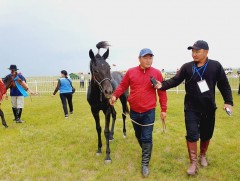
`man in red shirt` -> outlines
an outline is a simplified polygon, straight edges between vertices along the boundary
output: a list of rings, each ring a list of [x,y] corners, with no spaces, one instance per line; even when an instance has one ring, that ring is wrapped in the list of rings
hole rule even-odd
[[[128,98],[128,101],[130,105],[130,115],[135,132],[136,137],[142,150],[142,173],[144,177],[149,176],[149,169],[148,167],[151,156],[153,143],[152,142],[152,138],[153,126],[155,119],[155,109],[157,100],[156,91],[159,97],[159,101],[161,108],[161,113],[160,115],[162,120],[165,120],[166,116],[167,104],[167,96],[166,91],[156,90],[151,83],[150,78],[153,77],[158,80],[163,81],[162,75],[160,71],[152,67],[151,67],[153,60],[153,54],[151,50],[147,48],[140,50],[139,59],[140,65],[136,67],[130,68],[126,73],[119,85],[114,92],[110,100],[110,104],[113,105],[116,100],[130,87],[130,94]]]

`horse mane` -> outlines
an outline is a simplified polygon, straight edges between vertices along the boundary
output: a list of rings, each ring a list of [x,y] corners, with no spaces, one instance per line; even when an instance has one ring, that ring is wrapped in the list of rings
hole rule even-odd
[[[106,41],[102,41],[98,43],[97,44],[96,46],[98,49],[103,48],[109,48],[107,47],[112,46]]]

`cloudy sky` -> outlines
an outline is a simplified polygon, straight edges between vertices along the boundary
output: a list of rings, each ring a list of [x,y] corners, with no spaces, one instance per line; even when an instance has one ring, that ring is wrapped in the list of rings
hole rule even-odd
[[[112,67],[112,70],[126,70],[131,67],[138,65],[138,55],[140,50],[146,47],[152,49],[155,55],[153,66],[159,69],[172,70],[176,70],[184,63],[192,60],[191,53],[186,48],[197,40],[201,39],[207,41],[210,47],[209,58],[220,61],[224,67],[240,68],[240,65],[237,54],[240,50],[240,28],[239,24],[240,14],[240,1],[236,0],[152,0],[57,0],[0,0],[0,78],[9,73],[8,67],[12,64],[16,64],[22,73],[26,76],[39,76],[58,75],[62,69],[66,69],[69,73],[74,72],[83,72],[87,73],[89,70],[89,58],[88,53],[90,49],[97,53],[95,45],[100,41],[107,41],[112,45],[110,48],[110,55],[108,61],[110,65],[116,64],[116,67]],[[100,52],[104,53],[105,49]]]

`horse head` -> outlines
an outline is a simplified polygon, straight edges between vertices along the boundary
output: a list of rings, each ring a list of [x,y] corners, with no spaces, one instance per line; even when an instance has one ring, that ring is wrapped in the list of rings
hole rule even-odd
[[[109,48],[103,55],[102,57],[98,52],[95,56],[94,54],[92,50],[92,48],[89,52],[89,56],[91,59],[90,65],[90,69],[92,76],[93,83],[98,85],[100,90],[104,95],[106,99],[110,98],[113,92],[113,88],[111,84],[111,79],[110,66],[107,62],[106,59],[108,58],[109,54]]]
[[[7,89],[13,86],[14,85],[14,81],[12,76],[9,75],[4,78],[2,80],[4,84],[6,89]]]

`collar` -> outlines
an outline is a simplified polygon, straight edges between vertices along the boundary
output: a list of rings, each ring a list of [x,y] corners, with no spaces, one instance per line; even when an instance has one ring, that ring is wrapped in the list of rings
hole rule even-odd
[[[141,72],[145,73],[151,69],[151,67],[145,69],[141,68],[140,64],[138,67]]]

